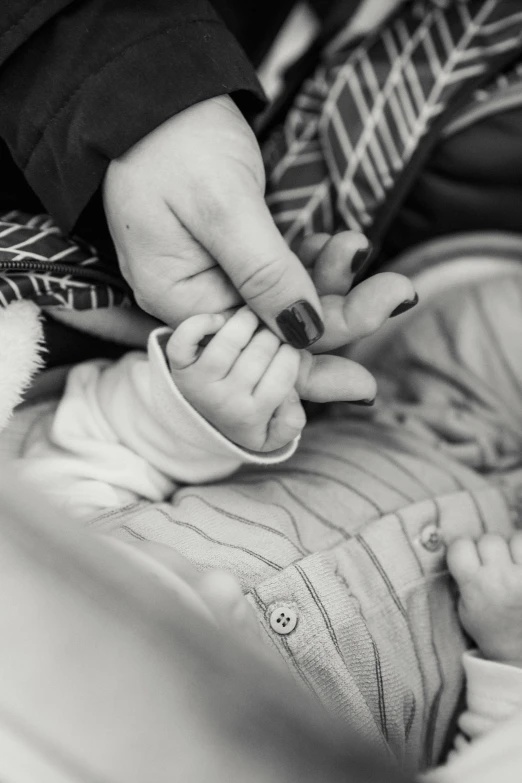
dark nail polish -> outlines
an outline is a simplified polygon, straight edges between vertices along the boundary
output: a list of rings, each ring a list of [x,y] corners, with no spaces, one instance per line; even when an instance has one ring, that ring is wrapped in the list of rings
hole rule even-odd
[[[321,319],[313,307],[306,300],[302,300],[295,303],[280,313],[276,318],[276,322],[287,342],[294,347],[299,349],[303,349],[308,347],[317,341],[324,333],[324,325]]]
[[[369,407],[374,405],[375,403],[375,398],[371,399],[356,400],[350,401],[350,404],[354,405],[365,406]]]
[[[370,242],[368,247],[357,250],[352,260],[351,270],[354,275],[361,273],[372,254],[373,248]]]
[[[402,303],[395,308],[390,315],[390,317],[394,317],[401,314],[406,312],[412,308],[418,303],[419,299],[418,294],[415,294],[415,297],[411,300],[407,300]]]

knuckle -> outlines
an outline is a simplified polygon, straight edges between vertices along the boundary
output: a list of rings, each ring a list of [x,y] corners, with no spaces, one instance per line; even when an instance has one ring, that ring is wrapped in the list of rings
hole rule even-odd
[[[134,285],[133,288],[134,297],[137,305],[143,310],[147,312],[151,312],[151,298],[147,291],[143,290],[140,286]],[[131,286],[132,286],[132,282],[128,281]]]
[[[256,267],[251,273],[238,283],[238,291],[243,298],[248,301],[253,301],[258,297],[262,297],[278,290],[282,290],[285,273],[285,268],[280,257],[278,257],[264,262]]]
[[[256,350],[262,357],[274,355],[278,350],[281,343],[280,339],[268,329],[263,329],[263,331],[259,333],[256,346]]]
[[[291,373],[297,372],[301,364],[301,355],[299,351],[286,343],[281,343],[277,352],[277,356],[281,361],[281,363],[284,369]]]
[[[492,533],[488,533],[483,535],[478,544],[479,551],[496,551],[506,545],[505,541],[500,535]]]

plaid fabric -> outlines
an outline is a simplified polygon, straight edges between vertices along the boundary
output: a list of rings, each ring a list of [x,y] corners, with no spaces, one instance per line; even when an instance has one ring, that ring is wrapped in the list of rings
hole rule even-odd
[[[513,59],[520,48],[522,28],[522,9],[516,0],[470,0],[448,4],[407,3],[380,31],[356,45],[347,41],[347,31],[343,30],[326,50],[322,63],[312,78],[306,81],[284,124],[268,141],[264,151],[267,168],[268,202],[277,225],[289,243],[295,246],[308,234],[320,231],[333,232],[346,228],[369,231],[429,130],[445,111],[478,87],[513,52]]]
[[[33,216],[17,211],[0,214],[0,306],[4,307],[16,300],[29,299],[44,307],[58,307],[71,310],[81,310],[111,307],[124,304],[128,298],[124,281],[107,274],[103,264],[92,247],[78,240],[65,236],[47,215]]]

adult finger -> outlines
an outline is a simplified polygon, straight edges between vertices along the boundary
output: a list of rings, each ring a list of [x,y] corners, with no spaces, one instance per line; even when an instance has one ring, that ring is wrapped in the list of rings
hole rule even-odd
[[[315,263],[318,257],[325,246],[331,240],[331,234],[321,232],[320,233],[312,234],[304,238],[298,251],[297,254],[302,264],[309,270]]]
[[[310,276],[297,256],[291,252],[276,226],[265,203],[262,192],[255,184],[238,180],[230,192],[224,184],[219,196],[214,193],[212,207],[207,206],[205,213],[211,212],[212,219],[192,226],[194,234],[202,244],[216,259],[243,299],[271,329],[296,348],[305,348],[317,341],[324,331],[320,301]],[[197,220],[202,210],[194,209],[187,213],[187,220]]]
[[[313,355],[305,351],[302,355],[301,365],[296,387],[301,398],[310,401],[324,403],[338,401],[347,401],[360,402],[370,405],[375,398],[377,391],[375,378],[363,366],[343,357],[331,355]]]
[[[373,276],[359,284],[344,297],[336,295],[323,296],[321,300],[323,308],[325,328],[324,336],[313,346],[313,353],[330,351],[371,334],[378,330],[397,309],[412,306],[418,301],[411,281],[402,275],[394,273],[382,273]]]
[[[356,276],[361,274],[371,254],[371,245],[365,236],[357,232],[345,231],[333,236],[325,243],[316,259],[312,274],[312,278],[320,295],[335,294],[346,295],[350,289]]]

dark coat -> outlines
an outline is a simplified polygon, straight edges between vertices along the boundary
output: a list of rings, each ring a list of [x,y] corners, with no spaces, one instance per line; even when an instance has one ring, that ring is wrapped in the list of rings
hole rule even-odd
[[[74,227],[104,250],[110,248],[98,191],[108,163],[169,117],[197,101],[230,92],[248,116],[262,106],[263,94],[252,66],[260,61],[295,0],[215,0],[212,5],[206,0],[44,0],[9,0],[0,19],[0,207],[49,212],[66,231]],[[522,109],[516,108],[500,117],[492,116],[436,146],[389,231],[387,245],[391,253],[420,240],[458,230],[489,229],[522,230]],[[332,0],[313,0],[318,11],[327,12]],[[310,57],[304,73],[310,70]]]
[[[9,0],[0,18],[0,112],[1,162],[0,206],[35,209],[43,207],[67,230],[73,227],[100,184],[108,163],[168,118],[198,101],[230,92],[247,112],[262,105],[263,94],[251,63],[241,46],[207,0],[76,0]],[[291,4],[291,0],[259,3],[221,1],[225,15],[258,60]],[[266,8],[265,25],[259,10],[249,16],[248,11],[256,6]],[[258,26],[258,37],[253,36],[253,25]],[[234,6],[242,8],[242,14],[234,13]]]

